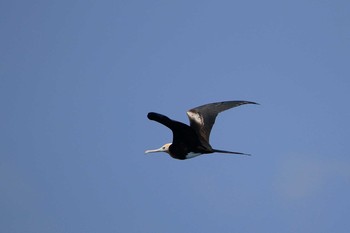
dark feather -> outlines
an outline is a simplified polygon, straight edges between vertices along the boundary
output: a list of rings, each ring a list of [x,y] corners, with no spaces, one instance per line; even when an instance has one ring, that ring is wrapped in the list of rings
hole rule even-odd
[[[191,109],[187,113],[190,121],[190,125],[196,132],[200,137],[201,142],[209,145],[209,139],[211,131],[216,119],[217,115],[221,112],[229,109],[235,107],[246,104],[256,104],[258,103],[247,101],[226,101],[222,102],[219,102],[207,104]]]

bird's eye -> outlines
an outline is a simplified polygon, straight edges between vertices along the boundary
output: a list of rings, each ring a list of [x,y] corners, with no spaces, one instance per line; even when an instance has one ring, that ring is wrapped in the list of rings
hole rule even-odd
[[[161,148],[164,150],[165,148],[166,147]]]

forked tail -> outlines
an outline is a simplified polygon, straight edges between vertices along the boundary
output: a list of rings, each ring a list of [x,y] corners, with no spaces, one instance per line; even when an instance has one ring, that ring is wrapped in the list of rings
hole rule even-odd
[[[213,149],[213,152],[221,153],[234,154],[245,155],[250,156],[250,154],[249,154],[238,152],[227,151],[223,150]]]

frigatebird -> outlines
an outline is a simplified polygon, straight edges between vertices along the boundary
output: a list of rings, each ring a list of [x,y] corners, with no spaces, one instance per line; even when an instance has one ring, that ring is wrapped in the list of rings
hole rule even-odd
[[[256,104],[258,103],[247,101],[226,101],[222,102],[219,102],[207,104],[188,110],[187,113],[190,122],[190,126],[180,122],[171,119],[164,115],[153,112],[148,112],[147,118],[162,124],[172,130],[173,136],[173,141],[164,145],[158,149],[145,151],[145,153],[161,152],[165,152],[175,159],[183,160],[192,158],[204,154],[208,154],[216,152],[221,153],[248,155],[244,153],[223,150],[213,149],[209,142],[210,133],[216,118],[219,113],[234,107],[246,104]]]

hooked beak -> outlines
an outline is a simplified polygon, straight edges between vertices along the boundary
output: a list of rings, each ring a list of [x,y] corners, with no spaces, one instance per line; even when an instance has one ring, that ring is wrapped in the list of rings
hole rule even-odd
[[[169,148],[171,144],[172,143],[168,143],[166,144],[161,147],[157,149],[151,150],[146,150],[145,153],[152,153],[161,152],[165,152],[169,154]]]
[[[163,147],[160,148],[152,150],[146,150],[145,152],[146,154],[149,153],[164,152],[166,152],[166,149]]]

